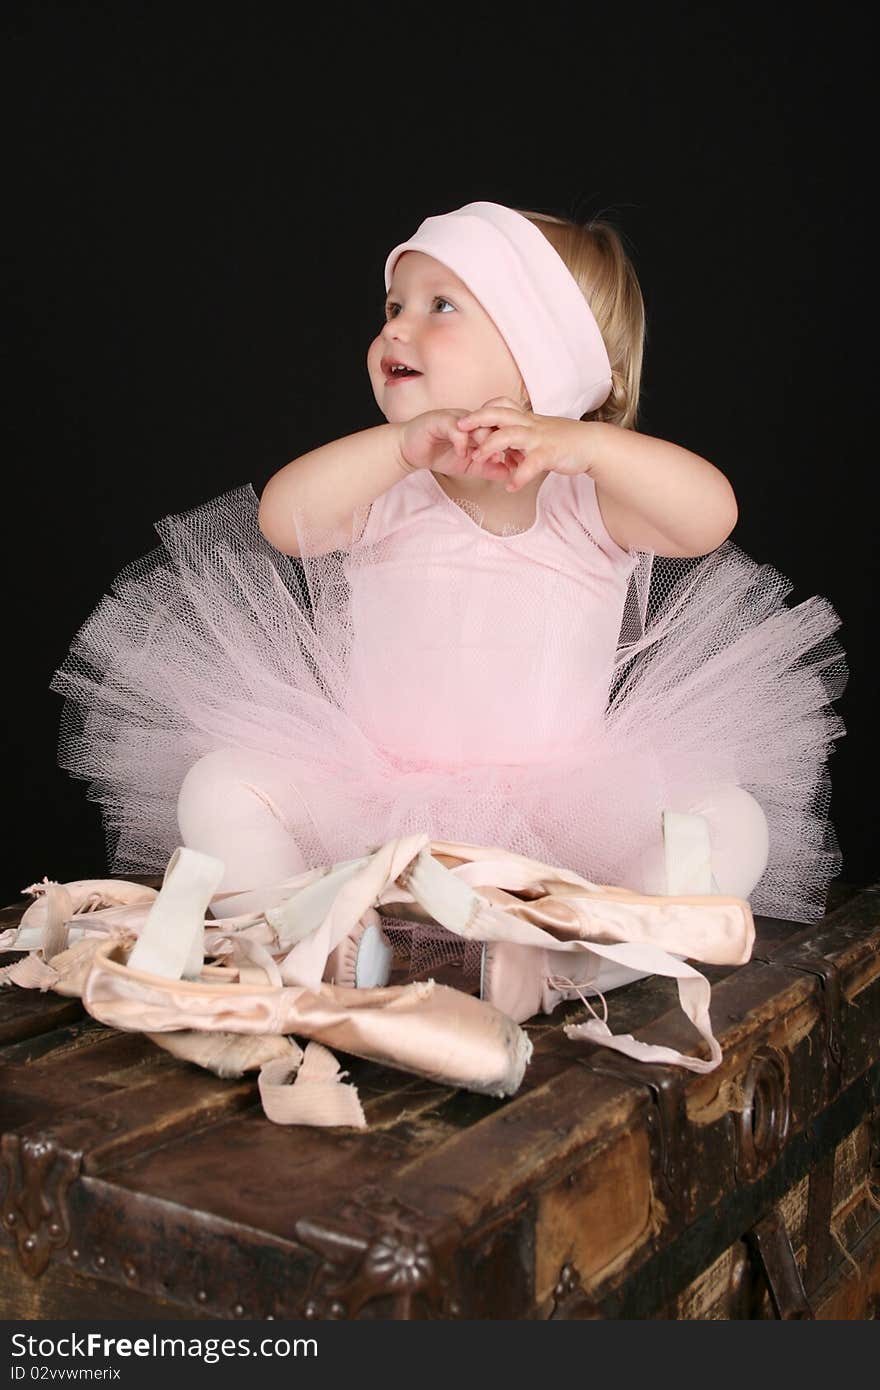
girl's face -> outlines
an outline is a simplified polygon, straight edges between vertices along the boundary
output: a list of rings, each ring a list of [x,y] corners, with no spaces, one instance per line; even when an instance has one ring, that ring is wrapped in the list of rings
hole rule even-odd
[[[476,410],[488,400],[501,395],[524,401],[526,397],[522,379],[509,349],[492,320],[461,280],[439,261],[423,252],[405,251],[396,262],[386,302],[384,326],[368,348],[367,366],[376,401],[389,423],[404,422],[430,409]],[[420,374],[398,380],[389,375],[394,360],[414,369]]]

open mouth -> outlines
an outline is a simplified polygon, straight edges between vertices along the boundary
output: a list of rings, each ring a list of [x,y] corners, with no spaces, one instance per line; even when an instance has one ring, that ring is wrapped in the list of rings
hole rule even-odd
[[[380,364],[386,383],[390,384],[404,380],[410,380],[422,374],[405,362],[388,354],[383,356]]]

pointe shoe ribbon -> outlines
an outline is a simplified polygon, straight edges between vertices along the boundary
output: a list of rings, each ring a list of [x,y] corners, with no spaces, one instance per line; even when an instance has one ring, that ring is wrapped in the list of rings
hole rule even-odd
[[[561,868],[525,858],[499,848],[431,840],[424,833],[389,841],[364,857],[309,872],[290,882],[260,920],[240,918],[241,932],[256,930],[268,952],[251,947],[248,971],[203,965],[205,913],[225,869],[220,861],[180,847],[168,863],[162,888],[133,947],[123,938],[86,942],[90,959],[77,958],[74,991],[80,984],[84,1005],[98,1020],[123,1029],[153,1033],[207,1032],[286,1036],[292,1033],[333,1044],[354,1055],[484,1094],[510,1095],[519,1087],[532,1045],[513,1017],[486,1001],[428,981],[406,986],[353,989],[320,981],[329,953],[375,911],[444,927],[469,940],[512,943],[560,954],[589,952],[594,959],[676,978],[682,1008],[709,1045],[710,1059],[646,1052],[642,1044],[594,1024],[574,1025],[569,1036],[586,1038],[645,1060],[673,1060],[697,1070],[712,1070],[722,1056],[708,1022],[709,983],[680,957],[734,965],[749,959],[755,935],[751,911],[746,901],[718,895],[651,896],[592,882]],[[233,931],[235,922],[210,923],[219,942]],[[281,978],[258,964],[273,957]],[[590,965],[576,974],[583,985],[593,977]]]
[[[225,869],[223,861],[182,846],[175,849],[165,869],[162,886],[141,930],[129,961],[130,968],[175,979],[199,979],[204,961],[204,927],[206,910],[222,879]]]
[[[362,1058],[416,1073],[434,1081],[493,1095],[510,1095],[518,1088],[531,1053],[531,1041],[510,1018],[468,994],[428,981],[392,988],[350,989],[319,982],[314,987],[205,981],[194,974],[206,906],[225,868],[220,861],[183,849],[170,859],[163,887],[135,946],[127,957],[124,942],[97,942],[82,992],[83,1003],[92,1015],[110,1026],[153,1034],[191,1030],[218,1034],[299,1035],[331,1044]],[[317,959],[323,967],[326,944],[343,939],[395,879],[429,843],[426,834],[389,841],[364,859],[336,866],[310,885],[315,890],[300,907],[300,928],[310,927],[312,932],[292,949],[318,939]],[[324,1059],[304,1071],[302,1086],[330,1076]],[[284,1057],[263,1079],[273,1083]],[[298,915],[292,909],[283,918],[289,925]]]
[[[592,883],[568,871],[489,848],[434,841],[431,854],[422,853],[400,879],[412,899],[451,932],[472,940],[509,943],[533,949],[535,971],[547,952],[588,952],[597,970],[603,960],[632,970],[676,979],[681,1008],[709,1046],[709,1059],[684,1054],[675,1049],[643,1044],[629,1035],[614,1035],[602,1019],[565,1027],[566,1035],[603,1045],[642,1061],[671,1063],[702,1073],[718,1067],[723,1055],[712,1031],[709,1009],[711,990],[706,978],[683,960],[684,956],[718,964],[742,964],[750,958],[754,940],[754,920],[747,901],[710,892],[655,896]],[[707,863],[705,825],[701,817],[684,817],[672,826],[682,879],[703,886],[698,869]],[[534,1011],[521,1012],[522,992],[512,978],[514,1017],[522,1021]],[[402,907],[386,893],[378,903],[389,916]],[[502,997],[493,997],[496,1007],[506,1008]],[[580,977],[585,986],[590,980],[589,970]],[[516,889],[525,890],[527,897],[515,898]]]
[[[750,959],[754,941],[754,920],[747,900],[716,894],[647,895],[616,886],[598,885],[574,873],[498,849],[433,840],[429,851],[422,852],[396,882],[406,890],[402,895],[397,886],[386,890],[376,904],[385,915],[414,916],[409,903],[418,905],[449,930],[469,940],[498,940],[559,950],[590,948],[602,955],[599,946],[641,942],[711,964],[742,964]]]
[[[668,895],[710,895],[717,890],[711,867],[711,845],[708,823],[703,815],[663,810],[662,818],[667,891]]]
[[[369,864],[370,855],[305,872],[281,884],[263,888],[258,895],[266,899],[261,914],[273,929],[283,958],[278,966],[284,985],[300,985],[312,989],[317,988],[324,977],[328,962],[336,957],[360,922],[378,921],[369,899],[358,885],[359,877]],[[237,896],[251,904],[256,896],[254,890],[237,895],[219,894],[211,903],[222,903],[225,914],[235,907]],[[221,930],[228,918],[224,916],[216,924]],[[348,887],[352,880],[357,880],[354,887]]]

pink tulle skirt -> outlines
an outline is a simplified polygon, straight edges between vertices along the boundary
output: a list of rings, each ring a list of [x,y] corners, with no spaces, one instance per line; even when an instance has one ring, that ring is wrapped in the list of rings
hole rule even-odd
[[[383,687],[367,692],[358,653],[358,609],[362,617],[369,549],[287,557],[260,534],[256,494],[249,484],[155,525],[162,544],[124,570],[77,634],[50,687],[63,696],[58,763],[90,784],[87,793],[102,809],[111,873],[161,873],[180,838],[176,811],[181,782],[198,758],[231,746],[271,755],[290,769],[291,790],[309,806],[298,844],[310,865],[354,858],[392,837],[426,831],[432,838],[500,846],[530,858],[561,865],[595,882],[626,886],[628,865],[658,836],[662,809],[686,809],[699,789],[730,781],[748,790],[763,808],[770,832],[770,861],[750,900],[755,913],[807,923],[823,915],[828,883],[840,870],[841,856],[831,820],[828,758],[844,724],[831,705],[847,684],[846,656],[834,636],[841,621],[827,600],[815,596],[791,609],[784,603],[792,584],[771,566],[756,563],[731,542],[694,561],[656,557],[641,637],[619,648],[597,717],[595,684],[583,692],[582,718],[566,719],[554,738],[516,702],[520,685],[531,691],[552,685],[551,655],[565,635],[560,605],[543,603],[544,638],[523,682],[508,670],[503,702],[521,721],[520,757],[470,750],[466,757],[437,756],[439,729],[432,702],[443,684],[444,729],[467,726],[469,691],[455,650],[431,650],[433,676],[418,700],[413,695],[428,647],[388,611],[368,622],[373,670],[382,669]],[[375,730],[385,691],[387,709],[408,710],[406,746],[395,746],[395,716],[380,739]],[[423,755],[415,756],[413,714],[423,712]],[[457,594],[454,609],[473,617],[467,594]]]

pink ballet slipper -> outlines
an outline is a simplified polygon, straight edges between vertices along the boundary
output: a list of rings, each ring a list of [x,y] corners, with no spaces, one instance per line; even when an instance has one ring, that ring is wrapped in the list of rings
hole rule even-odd
[[[498,941],[486,943],[482,956],[480,996],[519,1022],[541,1013],[550,1014],[562,1001],[582,997],[584,991],[598,994],[647,977],[650,972],[633,970],[610,961],[597,962],[586,953],[566,953]],[[718,895],[720,891],[712,873],[711,845],[706,818],[700,814],[674,812],[667,809],[662,812],[663,850],[663,891],[658,896],[677,898]],[[673,952],[681,961],[687,958]]]
[[[541,1012],[550,1013],[563,996],[548,990],[547,950],[540,947],[519,945],[501,941],[487,942],[483,949],[480,982],[480,998],[518,1022],[523,1022]]]
[[[594,993],[651,973],[676,979],[681,1008],[710,1050],[706,1058],[611,1033],[605,1018],[565,1025],[565,1035],[645,1060],[710,1072],[722,1059],[711,1028],[709,982],[680,956],[720,964],[739,964],[749,959],[755,935],[749,902],[726,895],[657,896],[592,882],[558,865],[529,859],[499,847],[430,839],[422,832],[377,845],[366,855],[309,872],[283,902],[266,910],[253,938],[214,928],[210,934],[230,936],[232,966],[206,966],[205,913],[224,871],[223,862],[180,845],[171,855],[161,891],[145,905],[148,916],[131,940],[88,938],[58,955],[43,938],[30,943],[59,978],[47,987],[80,995],[88,1012],[110,1026],[149,1033],[186,1031],[287,1036],[295,1032],[370,1060],[485,1094],[509,1095],[518,1088],[532,1047],[519,1022],[570,997]],[[385,989],[392,959],[379,911],[486,946],[481,1000],[430,980]],[[310,1122],[334,1123],[312,1082],[332,1080],[323,1064],[302,1079]],[[46,882],[48,931],[68,923],[72,899],[66,888]],[[106,927],[106,918],[135,908],[110,907],[94,912],[95,923]],[[43,972],[20,983],[42,989],[47,978]],[[283,1055],[277,1070],[291,1070]]]
[[[72,914],[95,912],[108,907],[123,906],[154,901],[158,894],[157,889],[122,879],[97,879],[77,880],[58,885],[56,881],[44,877],[43,882],[35,883],[21,890],[23,896],[30,896],[36,898],[23,913],[19,926],[41,927],[45,924],[47,909],[47,894],[49,886],[54,883],[67,891],[71,899]]]
[[[598,995],[650,976],[651,971],[635,969],[609,960],[598,960],[587,951],[554,951],[495,940],[486,944],[483,949],[480,979],[480,997],[520,1023],[541,1013],[551,1014],[561,1002],[584,997],[584,993]],[[687,957],[670,953],[682,961]]]
[[[386,985],[390,979],[393,951],[382,930],[378,914],[372,909],[364,914],[353,930],[329,955],[323,978],[324,982],[348,988],[373,988]]]

